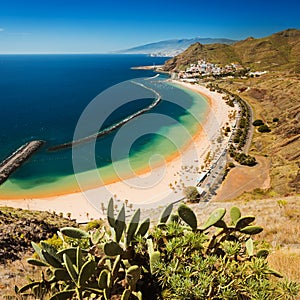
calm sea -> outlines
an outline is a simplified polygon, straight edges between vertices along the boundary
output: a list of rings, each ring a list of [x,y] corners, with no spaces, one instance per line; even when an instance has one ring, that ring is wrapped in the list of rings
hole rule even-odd
[[[142,55],[0,55],[0,123],[0,161],[5,158],[27,141],[40,139],[46,141],[45,146],[11,176],[9,180],[0,187],[0,197],[14,195],[23,196],[35,196],[37,190],[47,190],[61,187],[62,179],[74,174],[72,159],[72,148],[49,153],[49,147],[72,141],[75,129],[82,112],[95,97],[105,90],[119,83],[133,79],[151,89],[141,93],[141,97],[137,97],[140,86],[134,85],[134,99],[130,101],[125,97],[127,86],[121,88],[114,103],[106,98],[100,97],[101,107],[92,117],[101,119],[102,129],[114,124],[151,104],[155,98],[154,90],[161,95],[162,100],[157,106],[147,113],[149,118],[137,118],[129,122],[133,127],[128,135],[123,129],[116,130],[97,141],[94,154],[98,168],[102,169],[108,179],[116,175],[110,168],[112,161],[131,157],[133,168],[142,169],[154,152],[165,157],[172,154],[187,142],[190,136],[194,134],[199,124],[199,118],[205,114],[207,102],[198,95],[173,86],[165,82],[167,76],[162,75],[151,80],[140,79],[155,76],[154,71],[132,70],[131,66],[163,64],[166,58],[150,57]],[[116,137],[125,143],[132,139],[129,149],[120,146],[112,158],[111,150]],[[189,134],[185,136],[177,136],[176,127],[184,125]],[[84,173],[95,167],[88,163],[82,165],[79,171]],[[132,133],[135,129],[135,139],[132,138]],[[94,133],[86,131],[86,135]]]

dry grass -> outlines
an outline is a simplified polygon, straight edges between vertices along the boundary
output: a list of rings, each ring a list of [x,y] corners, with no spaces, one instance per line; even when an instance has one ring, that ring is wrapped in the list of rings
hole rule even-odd
[[[256,218],[255,223],[263,227],[264,231],[257,236],[258,240],[263,241],[273,249],[272,255],[270,257],[270,261],[272,268],[281,272],[283,275],[300,283],[300,200],[300,196],[291,196],[293,197],[266,199],[262,200],[242,201],[211,202],[205,207],[199,207],[199,205],[193,205],[192,208],[197,212],[198,218],[202,222],[204,222],[208,215],[215,209],[219,207],[224,207],[229,211],[230,207],[235,206],[239,207],[243,215],[254,215]]]
[[[32,279],[40,279],[40,270],[42,269],[32,266],[27,263],[25,258],[21,259],[23,260],[19,260],[12,262],[8,262],[4,265],[0,264],[0,299],[20,299],[22,298],[17,298],[14,289],[15,286],[21,287],[29,282],[29,278]],[[30,257],[30,254],[26,255],[23,257]],[[25,299],[30,300],[30,297]]]
[[[278,271],[283,274],[290,280],[292,280],[300,283],[300,250],[280,249],[282,250],[278,250],[268,256],[268,261],[271,267],[272,268]]]
[[[271,181],[271,187],[270,191],[282,196],[285,196],[299,193],[300,189],[300,184],[298,180],[294,182],[298,173],[300,163],[299,156],[300,138],[298,138],[300,130],[299,126],[300,114],[299,98],[300,96],[300,76],[297,74],[289,74],[281,72],[272,72],[258,78],[253,78],[242,80],[238,79],[229,81],[222,81],[219,85],[233,92],[242,87],[248,87],[247,91],[241,93],[241,97],[251,105],[254,112],[254,119],[261,119],[269,125],[271,132],[262,134],[255,131],[249,153],[255,156],[260,154],[269,158],[271,165],[270,173]],[[268,198],[268,195],[256,195],[255,192],[252,196],[258,198]],[[280,122],[273,122],[273,117],[278,117]]]

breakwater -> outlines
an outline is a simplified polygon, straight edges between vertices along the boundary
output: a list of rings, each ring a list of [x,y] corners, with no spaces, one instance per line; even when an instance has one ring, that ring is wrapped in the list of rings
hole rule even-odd
[[[51,147],[48,148],[48,151],[56,151],[73,147],[84,143],[89,142],[102,137],[106,135],[119,128],[128,122],[136,117],[145,113],[157,106],[161,100],[161,97],[159,93],[153,89],[146,86],[138,82],[132,81],[132,83],[140,86],[148,90],[149,90],[155,94],[155,100],[148,106],[140,110],[124,119],[117,123],[110,126],[99,132],[77,140],[65,143]]]
[[[0,185],[4,183],[12,173],[16,170],[26,161],[38,150],[44,145],[45,141],[39,140],[35,141],[31,141],[25,144],[19,148],[2,162],[0,165]]]

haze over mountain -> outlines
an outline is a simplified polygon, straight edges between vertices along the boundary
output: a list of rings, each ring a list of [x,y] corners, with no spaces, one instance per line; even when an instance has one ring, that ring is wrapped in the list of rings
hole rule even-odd
[[[197,42],[192,45],[182,53],[167,61],[165,65],[165,70],[167,71],[183,69],[191,63],[195,63],[200,59],[205,59],[210,62],[220,64],[228,64],[234,62],[238,62],[246,67],[250,67],[254,70],[287,70],[295,72],[300,72],[300,63],[299,59],[300,53],[300,30],[296,29],[289,29],[258,39],[251,37],[237,42],[231,45],[220,43],[216,43],[207,45]]]
[[[218,43],[225,44],[229,44],[227,45],[233,44],[237,40],[233,40],[224,38],[203,38],[197,37],[190,39],[174,39],[161,41],[147,44],[127,49],[123,50],[115,51],[115,53],[134,54],[147,54],[157,56],[164,56],[169,57],[177,55],[187,49],[191,45],[195,43],[208,44]]]

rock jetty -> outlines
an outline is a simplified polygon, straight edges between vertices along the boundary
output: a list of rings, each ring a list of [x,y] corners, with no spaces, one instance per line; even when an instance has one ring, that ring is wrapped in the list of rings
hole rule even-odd
[[[26,161],[37,151],[44,145],[45,141],[39,140],[34,140],[36,141],[31,141],[23,145],[19,148],[2,162],[1,164],[0,162],[0,185],[4,183],[12,173],[16,170]]]

